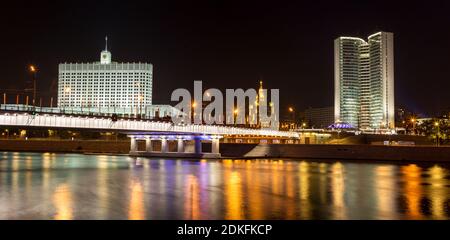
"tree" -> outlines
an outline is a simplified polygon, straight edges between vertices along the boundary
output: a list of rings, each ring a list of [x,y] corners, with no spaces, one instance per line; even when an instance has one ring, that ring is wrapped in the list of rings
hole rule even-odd
[[[450,141],[450,122],[446,119],[429,119],[431,120],[426,120],[421,123],[417,125],[416,130],[417,131],[419,135],[423,135],[428,137],[435,142],[438,136],[440,144],[448,144]],[[437,123],[438,125],[435,124]]]

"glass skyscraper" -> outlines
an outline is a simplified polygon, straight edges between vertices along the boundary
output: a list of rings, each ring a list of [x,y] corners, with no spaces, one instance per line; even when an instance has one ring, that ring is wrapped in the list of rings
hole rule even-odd
[[[359,129],[391,129],[395,127],[394,124],[394,64],[393,33],[383,32],[379,32],[369,36],[367,41],[360,38],[350,37],[339,37],[334,41],[335,73],[335,122],[346,122]]]

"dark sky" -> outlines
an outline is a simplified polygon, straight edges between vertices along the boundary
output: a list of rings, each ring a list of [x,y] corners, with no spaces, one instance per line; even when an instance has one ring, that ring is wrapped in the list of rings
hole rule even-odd
[[[17,1],[2,5],[0,12],[0,69],[0,90],[20,88],[28,77],[26,65],[35,64],[39,67],[38,86],[42,96],[56,95],[57,64],[61,62],[87,62],[98,61],[100,52],[104,47],[104,36],[108,35],[113,61],[123,62],[132,61],[151,62],[154,66],[154,103],[168,103],[173,88],[192,88],[194,80],[203,80],[204,87],[231,88],[248,88],[257,86],[258,79],[262,77],[268,88],[280,88],[282,106],[293,105],[299,110],[309,107],[333,106],[333,39],[343,35],[366,38],[370,34],[380,30],[394,32],[395,46],[395,88],[397,106],[405,106],[417,112],[432,113],[450,106],[450,5],[444,1],[274,1],[237,1],[233,0],[187,1],[57,1]]]

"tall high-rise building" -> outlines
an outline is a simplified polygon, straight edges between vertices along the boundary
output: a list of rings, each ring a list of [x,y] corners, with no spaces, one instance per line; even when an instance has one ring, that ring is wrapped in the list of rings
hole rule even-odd
[[[367,41],[360,38],[350,37],[339,37],[334,42],[335,77],[334,81],[335,87],[335,102],[334,117],[336,122],[346,122],[360,129],[383,129],[395,127],[394,88],[394,56],[393,33],[383,32],[379,32],[369,36]]]
[[[106,46],[105,50],[100,53],[100,62],[88,63],[65,63],[59,64],[58,99],[58,107],[62,109],[84,109],[84,111],[90,111],[106,113],[131,114],[144,114],[147,106],[151,106],[152,102],[152,64],[146,63],[120,63],[111,61],[111,53]]]

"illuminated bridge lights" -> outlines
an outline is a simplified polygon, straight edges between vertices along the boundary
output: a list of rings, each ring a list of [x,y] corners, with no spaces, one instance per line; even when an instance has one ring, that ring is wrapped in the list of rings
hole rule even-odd
[[[272,137],[295,138],[299,138],[299,134],[295,132],[288,132],[272,130],[240,128],[214,125],[174,125],[169,122],[160,122],[140,120],[124,119],[115,122],[108,118],[56,115],[43,115],[15,114],[11,115],[7,113],[5,114],[0,114],[0,126],[16,126],[39,127],[47,127],[80,129],[113,130],[127,132],[154,132],[180,133],[203,135],[218,135],[222,136],[226,135],[239,136],[263,136]]]

